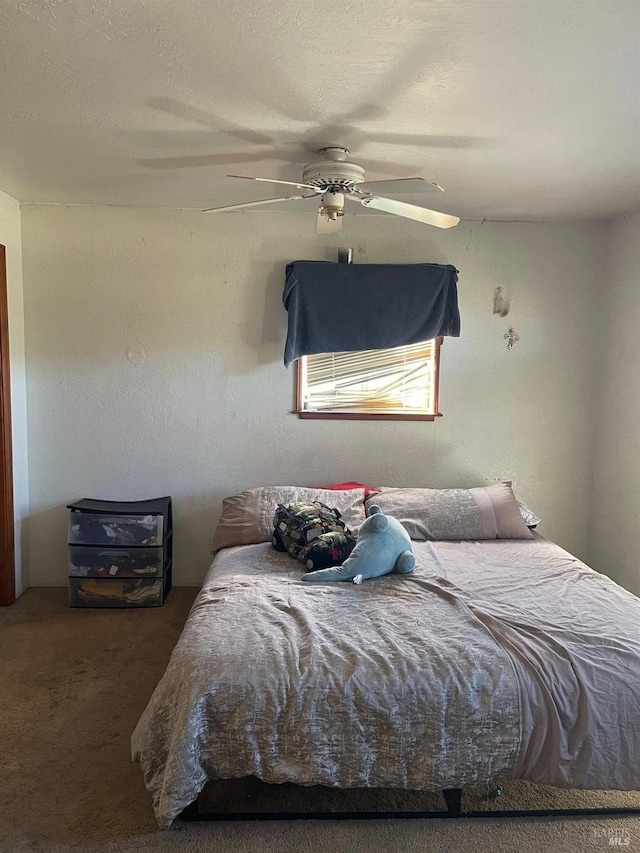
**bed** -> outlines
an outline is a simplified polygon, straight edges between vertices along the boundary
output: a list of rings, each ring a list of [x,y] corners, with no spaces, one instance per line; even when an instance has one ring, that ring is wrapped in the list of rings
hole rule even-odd
[[[269,783],[439,791],[464,789],[514,779],[566,788],[640,791],[640,600],[541,535],[526,528],[526,538],[425,538],[433,533],[411,522],[415,504],[402,521],[412,534],[417,566],[410,576],[389,575],[362,583],[305,584],[299,581],[304,568],[289,555],[277,552],[264,538],[275,499],[292,496],[279,487],[251,507],[253,530],[248,532],[246,500],[241,513],[230,504],[215,546],[216,554],[167,667],[132,736],[132,756],[141,766],[159,826],[166,827],[196,798],[208,780],[255,777]],[[364,509],[365,494],[341,495],[346,519]],[[456,530],[465,513],[454,512]],[[487,497],[475,501],[487,510]]]

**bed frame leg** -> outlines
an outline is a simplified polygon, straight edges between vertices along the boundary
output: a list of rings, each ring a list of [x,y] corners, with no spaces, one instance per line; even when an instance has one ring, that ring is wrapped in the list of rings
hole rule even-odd
[[[181,820],[190,821],[196,821],[200,819],[199,802],[197,797],[195,800],[183,809],[179,816]]]
[[[443,793],[447,807],[447,813],[449,817],[458,817],[461,815],[462,805],[462,789],[459,788],[455,789],[444,789]]]

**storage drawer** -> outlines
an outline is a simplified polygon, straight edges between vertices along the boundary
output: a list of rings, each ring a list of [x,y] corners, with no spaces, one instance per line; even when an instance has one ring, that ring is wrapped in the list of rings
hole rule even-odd
[[[69,577],[131,578],[137,578],[162,577],[163,573],[164,552],[163,548],[134,547],[126,549],[90,547],[71,545],[69,549]]]
[[[79,578],[71,577],[69,581],[69,605],[75,607],[135,608],[139,607],[158,606],[163,603],[163,579],[114,580],[110,579]]]
[[[123,547],[156,546],[163,544],[163,515],[110,515],[97,513],[71,512],[69,520],[68,544],[84,544]]]

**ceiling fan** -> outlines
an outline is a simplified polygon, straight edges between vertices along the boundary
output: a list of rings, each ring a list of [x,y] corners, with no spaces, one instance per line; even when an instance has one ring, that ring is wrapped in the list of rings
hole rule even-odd
[[[320,149],[322,159],[304,165],[301,182],[295,182],[250,176],[232,175],[227,177],[291,186],[301,190],[311,190],[310,194],[298,194],[246,202],[207,209],[206,213],[234,210],[286,201],[300,200],[320,197],[320,205],[315,232],[321,234],[335,232],[341,230],[346,201],[359,203],[365,206],[444,229],[458,225],[459,217],[378,195],[377,192],[406,193],[443,192],[438,184],[419,177],[365,182],[365,170],[361,165],[347,160],[350,153],[345,147],[330,146]]]

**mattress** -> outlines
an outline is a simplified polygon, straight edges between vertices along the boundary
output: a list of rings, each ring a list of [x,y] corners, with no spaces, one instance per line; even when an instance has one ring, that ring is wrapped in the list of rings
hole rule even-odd
[[[424,790],[480,786],[515,778],[562,787],[627,790],[640,790],[640,600],[538,534],[535,539],[413,543],[418,567],[410,576],[389,575],[362,583],[301,583],[302,565],[264,543],[226,548],[216,555],[167,667],[132,736],[132,757],[141,765],[159,826],[166,828],[210,780],[254,776],[266,782]]]

